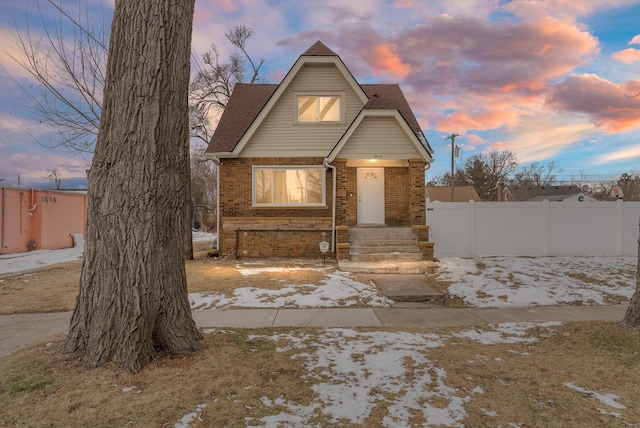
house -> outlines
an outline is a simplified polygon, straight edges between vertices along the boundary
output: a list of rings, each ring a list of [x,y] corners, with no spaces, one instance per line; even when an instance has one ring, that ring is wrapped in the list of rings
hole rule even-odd
[[[445,202],[451,202],[451,186],[425,186],[425,197],[432,202],[438,201]],[[471,200],[477,202],[481,201],[480,197],[473,186],[454,186],[454,191],[453,202],[467,202]]]
[[[398,84],[359,84],[338,55],[318,41],[299,57],[280,84],[237,84],[207,149],[207,156],[218,164],[219,202],[219,252],[222,257],[322,257],[319,242],[329,242],[329,252],[341,252],[340,259],[350,258],[349,230],[362,227],[401,228],[414,233],[416,242],[427,242],[424,193],[425,169],[432,160],[432,150]]]
[[[534,185],[506,186],[500,182],[498,196],[498,201],[503,201],[512,202],[516,201],[521,202],[527,201],[529,202],[546,200],[554,202],[573,202],[596,201],[596,199],[586,194],[576,185],[550,185],[540,186]]]
[[[31,249],[56,249],[69,248],[75,246],[74,237],[85,233],[87,202],[86,192],[82,193],[71,191],[29,189],[16,187],[0,187],[0,254],[25,252]]]

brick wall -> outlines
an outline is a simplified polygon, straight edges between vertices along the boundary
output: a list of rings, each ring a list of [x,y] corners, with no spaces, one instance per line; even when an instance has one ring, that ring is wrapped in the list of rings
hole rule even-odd
[[[223,159],[220,168],[220,206],[221,228],[219,232],[220,252],[222,257],[321,257],[318,243],[324,240],[331,242],[332,169],[326,169],[326,206],[315,208],[252,208],[252,165],[322,165],[324,158],[244,158],[239,159]],[[388,226],[408,226],[425,224],[424,173],[424,160],[409,160],[409,167],[385,167],[385,221]],[[336,226],[357,226],[357,167],[346,167],[346,160],[336,159],[333,164],[336,168]]]
[[[409,168],[407,167],[387,167],[384,172],[385,182],[385,221],[387,226],[402,226],[406,227],[411,226],[410,209],[411,194]]]
[[[237,258],[241,257],[320,258],[322,254],[319,249],[319,243],[324,240],[331,242],[332,169],[327,169],[326,178],[326,206],[310,208],[252,208],[252,165],[283,165],[322,165],[324,158],[242,158],[240,159],[223,159],[220,168],[220,204],[221,226],[219,233],[220,253],[222,257]]]

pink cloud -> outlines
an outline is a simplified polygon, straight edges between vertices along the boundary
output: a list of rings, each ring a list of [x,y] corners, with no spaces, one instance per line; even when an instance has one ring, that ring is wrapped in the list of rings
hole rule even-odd
[[[629,45],[633,44],[637,44],[640,45],[640,34],[635,36],[634,36],[630,42],[629,41]]]
[[[629,64],[640,61],[640,50],[629,48],[624,50],[616,52],[611,55],[611,58],[620,61],[624,63]]]
[[[612,82],[593,74],[585,74],[583,75],[572,75],[554,87],[554,91],[547,99],[547,104],[561,111],[575,112],[588,115],[594,124],[609,133],[621,132],[640,127],[640,98],[630,98],[640,92],[640,80],[631,80],[621,84]]]
[[[400,79],[404,79],[411,71],[411,66],[408,64],[403,62],[397,53],[397,46],[390,43],[382,43],[371,46],[363,55],[365,59],[373,68],[372,72],[376,75],[391,74]]]

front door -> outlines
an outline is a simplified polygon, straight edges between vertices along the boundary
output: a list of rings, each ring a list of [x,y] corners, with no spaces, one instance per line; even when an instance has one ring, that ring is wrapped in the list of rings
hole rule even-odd
[[[384,168],[357,168],[357,189],[358,201],[357,208],[358,224],[363,225],[384,225]]]

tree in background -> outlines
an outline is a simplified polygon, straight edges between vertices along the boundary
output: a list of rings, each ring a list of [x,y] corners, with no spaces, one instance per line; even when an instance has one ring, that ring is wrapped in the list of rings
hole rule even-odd
[[[511,179],[509,184],[521,186],[539,186],[539,187],[551,185],[555,183],[558,176],[562,171],[553,160],[547,164],[542,164],[538,162],[535,162],[517,172],[512,180]]]
[[[118,0],[115,6],[105,83],[104,102],[93,162],[89,175],[87,233],[79,294],[65,345],[65,351],[82,353],[90,368],[112,363],[128,371],[138,371],[157,355],[176,354],[201,348],[201,337],[192,318],[187,293],[183,251],[186,193],[188,182],[189,147],[188,100],[190,42],[195,0],[139,0],[134,2]]]
[[[244,82],[248,62],[251,68],[251,79],[247,82],[251,84],[259,82],[259,71],[265,60],[261,59],[256,63],[248,53],[246,48],[247,40],[255,33],[249,28],[240,24],[224,34],[226,38],[239,51],[231,54],[228,62],[222,62],[220,56],[218,47],[213,43],[210,51],[202,55],[204,66],[197,71],[190,85],[190,105],[191,131],[192,135],[208,144],[212,135],[210,120],[211,116],[218,117],[225,109],[236,83]]]
[[[508,176],[515,170],[518,164],[515,154],[507,150],[502,151],[492,151],[475,155],[469,158],[465,163],[463,170],[465,175],[483,201],[497,201],[498,183],[506,181]]]
[[[55,168],[49,170],[47,170],[47,174],[42,177],[43,178],[49,180],[55,187],[55,189],[59,190],[61,189],[62,181],[62,177],[59,171]]]
[[[640,173],[634,172],[627,173],[623,173],[617,180],[617,184],[622,190],[624,195],[623,198],[626,201],[640,201]]]

